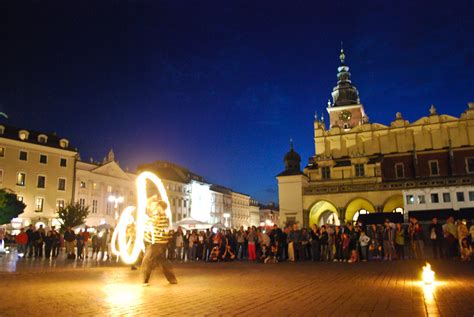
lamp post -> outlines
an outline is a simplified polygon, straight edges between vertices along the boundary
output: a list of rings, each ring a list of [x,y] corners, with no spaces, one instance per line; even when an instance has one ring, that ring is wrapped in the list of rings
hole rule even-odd
[[[108,197],[108,201],[112,203],[114,203],[115,217],[115,223],[116,225],[119,217],[118,212],[118,205],[124,202],[124,198],[123,196],[119,196],[111,195]]]

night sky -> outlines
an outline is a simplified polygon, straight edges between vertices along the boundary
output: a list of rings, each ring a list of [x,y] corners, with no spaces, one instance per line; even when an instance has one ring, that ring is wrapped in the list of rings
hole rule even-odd
[[[69,139],[79,150],[82,160],[101,160],[112,147],[122,167],[134,170],[138,163],[165,160],[178,163],[205,177],[209,181],[249,194],[264,203],[277,200],[276,174],[283,170],[282,158],[288,150],[291,136],[304,164],[314,152],[313,121],[315,111],[323,114],[336,79],[340,41],[344,42],[346,60],[370,121],[389,125],[398,110],[411,122],[426,114],[433,103],[439,112],[458,116],[474,98],[474,1],[468,1],[221,1],[14,1],[0,3],[3,17],[0,68],[0,110],[9,114],[8,123],[19,127],[57,133]]]

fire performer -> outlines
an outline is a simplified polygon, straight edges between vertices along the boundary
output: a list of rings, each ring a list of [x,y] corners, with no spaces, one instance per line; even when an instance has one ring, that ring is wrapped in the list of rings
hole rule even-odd
[[[169,229],[170,221],[165,212],[168,206],[166,202],[157,198],[156,194],[148,199],[147,204],[147,214],[148,218],[145,225],[145,232],[144,239],[147,244],[146,250],[143,259],[142,266],[144,277],[144,282],[143,286],[147,286],[153,269],[155,265],[161,266],[164,274],[170,284],[177,284],[177,280],[175,276],[171,262],[166,257],[167,244],[170,238]]]

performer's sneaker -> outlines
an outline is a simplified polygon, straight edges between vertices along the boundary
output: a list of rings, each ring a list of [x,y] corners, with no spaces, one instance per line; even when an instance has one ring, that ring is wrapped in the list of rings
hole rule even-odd
[[[177,284],[178,283],[176,279],[168,282],[171,284]]]
[[[150,283],[146,282],[142,284],[142,287],[147,287],[150,285],[148,284]]]

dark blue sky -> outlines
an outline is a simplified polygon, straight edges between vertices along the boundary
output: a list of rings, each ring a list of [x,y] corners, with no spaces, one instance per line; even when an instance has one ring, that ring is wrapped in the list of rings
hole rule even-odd
[[[6,35],[0,61],[0,110],[10,115],[9,124],[44,131],[54,131],[70,139],[79,149],[82,159],[102,159],[111,147],[122,165],[134,169],[138,163],[158,160],[169,160],[186,166],[209,180],[249,194],[263,202],[277,200],[276,174],[283,169],[282,157],[288,149],[288,141],[291,136],[305,166],[308,157],[314,154],[313,129],[314,111],[323,112],[336,80],[340,43],[342,39],[353,79],[371,121],[388,124],[399,110],[410,121],[427,114],[430,105],[435,104],[440,112],[458,116],[474,98],[474,37],[473,1],[204,1],[30,1],[2,1],[2,10],[7,16],[1,27]]]

